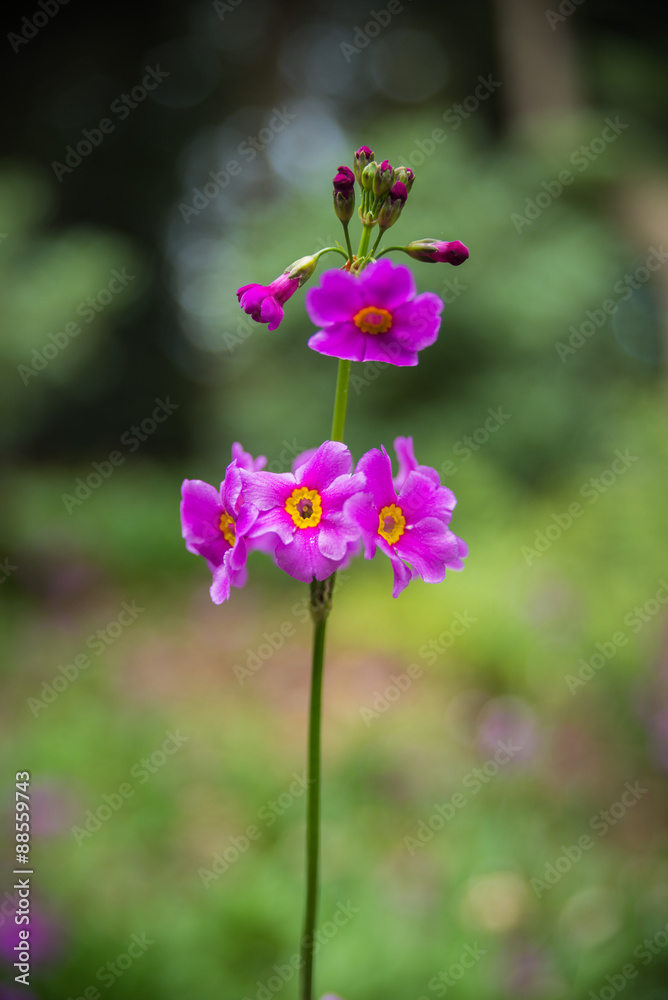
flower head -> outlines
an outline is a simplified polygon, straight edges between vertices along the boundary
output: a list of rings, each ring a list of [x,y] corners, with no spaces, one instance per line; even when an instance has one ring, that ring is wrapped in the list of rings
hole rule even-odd
[[[257,322],[268,324],[269,331],[276,329],[283,319],[283,305],[313,273],[317,265],[317,255],[302,257],[294,262],[277,278],[268,287],[255,283],[238,288],[237,295],[241,308]]]
[[[414,259],[427,262],[449,263],[457,267],[469,258],[469,250],[463,243],[457,240],[448,242],[431,239],[425,239],[410,242],[404,250]]]
[[[343,443],[327,441],[306,459],[296,466],[295,472],[278,474],[266,472],[244,473],[244,496],[259,512],[253,527],[253,534],[270,532],[279,537],[273,554],[278,566],[294,578],[306,582],[325,579],[341,566],[350,555],[351,545],[359,539],[360,531],[356,522],[344,513],[344,503],[364,487],[364,477],[360,474],[351,475],[352,461],[349,450]]]
[[[397,494],[392,478],[391,462],[385,450],[372,449],[361,458],[356,469],[366,478],[365,492],[355,495],[346,505],[346,513],[354,517],[359,524],[367,560],[373,557],[378,547],[390,558],[394,573],[393,597],[397,597],[413,578],[419,576],[427,583],[437,583],[444,579],[447,569],[462,569],[468,547],[448,527],[456,501],[451,491],[441,487],[436,470],[430,470],[431,475],[425,475],[415,469],[409,470]]]
[[[306,308],[311,320],[321,328],[308,342],[312,349],[322,354],[348,360],[389,362],[398,366],[415,366],[418,360],[418,351],[434,343],[438,334],[443,303],[437,295],[428,291],[417,296],[412,273],[406,266],[392,264],[389,260],[381,260],[367,267],[357,276],[341,270],[332,270],[325,272],[318,287],[311,290],[306,297]]]
[[[182,533],[188,551],[204,557],[213,576],[210,594],[213,602],[219,604],[230,598],[230,586],[241,587],[246,583],[246,560],[249,547],[271,551],[276,540],[274,536],[259,536],[249,545],[246,535],[257,517],[257,511],[242,501],[242,471],[253,472],[261,470],[267,462],[263,455],[255,459],[237,442],[232,447],[232,462],[228,465],[224,479],[219,489],[201,480],[184,480],[182,487],[181,515]]]

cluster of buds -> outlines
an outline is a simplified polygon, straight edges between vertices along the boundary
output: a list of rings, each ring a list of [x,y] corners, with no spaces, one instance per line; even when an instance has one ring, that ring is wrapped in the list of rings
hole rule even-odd
[[[371,226],[378,224],[381,231],[388,229],[398,220],[414,180],[413,170],[403,167],[393,168],[387,159],[378,164],[375,160],[373,151],[369,147],[363,146],[354,153],[354,175],[360,186],[362,194],[362,200],[359,210],[359,216],[364,225]]]
[[[276,329],[283,320],[283,306],[313,274],[322,255],[331,252],[341,253],[346,259],[344,269],[356,275],[369,264],[377,266],[380,257],[391,251],[404,252],[416,261],[445,263],[458,266],[468,259],[469,251],[461,241],[445,241],[428,238],[413,241],[404,246],[389,246],[378,253],[377,249],[384,234],[398,219],[416,178],[411,168],[401,166],[393,168],[387,159],[378,164],[369,146],[362,146],[354,152],[353,169],[345,165],[339,166],[333,181],[333,199],[334,211],[344,228],[347,250],[340,245],[325,248],[312,255],[299,258],[267,286],[255,283],[242,286],[237,293],[241,308],[257,322],[267,324],[269,331]],[[358,211],[365,230],[358,250],[355,255],[350,242],[348,226],[354,214],[356,182],[361,188],[361,203]],[[378,225],[377,239],[371,249],[369,236],[371,228]],[[371,361],[372,348],[368,344],[361,356]],[[315,336],[308,344],[324,353],[322,346],[314,347]],[[359,321],[368,326],[367,319]]]

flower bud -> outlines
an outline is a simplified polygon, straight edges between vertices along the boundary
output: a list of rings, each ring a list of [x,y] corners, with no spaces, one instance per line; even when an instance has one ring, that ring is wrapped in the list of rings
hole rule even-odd
[[[369,191],[372,190],[375,176],[378,169],[378,164],[373,160],[366,165],[362,172],[360,182],[362,188]]]
[[[350,220],[353,214],[355,202],[355,195],[354,191],[355,177],[352,170],[346,166],[340,166],[336,175],[333,180],[333,201],[335,213],[342,223],[347,224]]]
[[[361,185],[361,176],[364,169],[370,161],[374,160],[374,153],[368,146],[363,146],[354,152],[354,173],[357,180]]]
[[[292,263],[283,273],[290,280],[298,279],[298,287],[300,287],[311,277],[317,266],[318,260],[317,255],[310,255],[301,258]]]
[[[405,184],[401,182],[396,182],[392,187],[388,196],[382,204],[378,218],[378,223],[380,230],[384,231],[392,226],[396,222],[400,215],[407,198],[407,192]]]
[[[374,177],[373,184],[373,192],[377,198],[382,199],[390,190],[393,181],[394,171],[388,160],[384,160],[380,165]]]
[[[469,258],[469,249],[459,241],[448,242],[431,239],[423,239],[421,240],[413,241],[406,246],[405,252],[414,259],[425,262],[433,262],[448,263],[457,267]]]
[[[352,170],[346,166],[339,166],[338,171],[333,180],[333,184],[335,192],[339,192],[345,195],[349,194],[354,188],[355,178]]]
[[[414,173],[411,168],[400,166],[394,170],[394,180],[402,182],[405,186],[408,193],[410,193],[415,177]]]

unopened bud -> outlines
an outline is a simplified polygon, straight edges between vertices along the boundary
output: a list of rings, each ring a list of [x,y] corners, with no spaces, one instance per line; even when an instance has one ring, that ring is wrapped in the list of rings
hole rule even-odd
[[[318,260],[317,255],[309,255],[301,258],[292,263],[283,273],[290,279],[298,279],[299,283],[297,287],[300,287],[311,277],[317,266]]]
[[[469,249],[459,241],[446,242],[428,238],[420,240],[413,241],[406,246],[405,252],[414,259],[425,262],[433,262],[448,263],[454,266],[458,266],[467,260],[469,256]]]
[[[379,166],[373,180],[373,192],[377,198],[382,199],[391,190],[394,175],[394,171],[388,160],[384,160]]]
[[[368,146],[363,146],[354,152],[354,173],[357,180],[361,185],[361,179],[362,173],[367,164],[374,159],[374,153]]]
[[[409,194],[411,191],[415,177],[414,173],[411,168],[400,166],[394,170],[394,180],[402,182],[405,186]]]
[[[375,176],[378,169],[378,164],[373,160],[367,164],[362,172],[360,183],[365,190],[372,190]]]
[[[388,196],[382,204],[378,218],[378,222],[379,228],[383,231],[391,227],[396,222],[400,215],[407,198],[407,191],[405,185],[401,182],[396,182],[392,187]]]

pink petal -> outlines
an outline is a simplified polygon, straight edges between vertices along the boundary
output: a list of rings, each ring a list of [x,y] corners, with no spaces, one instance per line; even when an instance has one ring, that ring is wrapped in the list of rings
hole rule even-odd
[[[388,260],[381,260],[369,266],[363,271],[359,279],[362,283],[365,304],[377,306],[389,310],[393,310],[415,296],[416,291],[414,279],[411,270],[403,265],[394,265]]]

